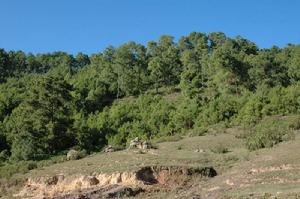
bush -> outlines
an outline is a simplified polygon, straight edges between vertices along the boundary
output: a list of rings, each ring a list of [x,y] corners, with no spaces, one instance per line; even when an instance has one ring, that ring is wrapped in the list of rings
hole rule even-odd
[[[134,99],[125,99],[117,101],[109,108],[105,108],[103,112],[91,115],[88,120],[88,127],[104,134],[108,145],[125,147],[131,139],[138,137],[145,140],[149,140],[158,137],[169,135],[173,134],[173,129],[168,126],[171,119],[171,112],[175,110],[173,104],[160,96],[151,94],[146,94]]]
[[[9,158],[9,153],[7,149],[6,149],[0,152],[0,163],[7,161]]]
[[[254,95],[250,96],[249,97],[249,98],[245,105],[242,107],[237,116],[236,121],[238,124],[246,126],[253,125],[257,123],[261,119],[263,115],[264,99],[263,97],[252,94]]]
[[[298,115],[296,116],[295,116],[290,119],[289,119],[288,123],[290,128],[294,130],[299,130],[300,128],[300,116]]]
[[[36,158],[37,155],[42,153],[42,152],[38,146],[37,141],[36,141],[29,135],[21,135],[23,136],[18,136],[12,144],[11,155],[10,159],[13,161],[20,161],[25,160],[25,161],[37,159]]]
[[[214,148],[210,150],[215,153],[224,154],[229,152],[229,150],[224,144],[220,143]]]
[[[98,151],[105,146],[106,142],[105,137],[101,130],[99,130],[95,128],[92,120],[94,115],[91,114],[88,120],[85,118],[83,113],[77,113],[74,118],[74,122],[73,126],[76,131],[76,142],[77,146],[81,149],[87,150],[88,152],[93,151]],[[89,124],[92,123],[92,125]]]
[[[239,102],[237,97],[228,95],[223,95],[212,101],[205,107],[203,109],[197,119],[197,127],[207,127],[207,126],[216,124],[220,122],[222,122],[229,123],[235,116],[238,112],[240,108],[240,102]]]
[[[0,178],[9,178],[13,176],[14,174],[19,173],[26,173],[30,170],[37,168],[37,163],[34,161],[20,161],[18,162],[8,163],[1,167],[0,168]]]
[[[268,94],[269,102],[265,109],[266,109],[266,114],[270,115],[281,114],[289,114],[293,113],[295,114],[299,113],[300,107],[300,85],[294,85],[286,88],[278,87],[272,88],[269,92]]]
[[[253,128],[251,133],[249,135],[246,143],[249,150],[256,150],[262,148],[267,148],[272,147],[277,144],[283,141],[289,140],[294,138],[294,134],[290,128],[289,127],[288,123],[279,118],[277,118],[271,117],[273,118],[268,118],[263,120]]]
[[[83,158],[87,155],[87,152],[84,150],[80,151],[72,150],[74,149],[70,150],[67,154],[67,160],[77,160]]]
[[[282,115],[295,114],[299,114],[300,106],[300,85],[293,85],[286,88],[279,87],[269,88],[262,87],[254,94],[249,95],[247,102],[243,105],[237,116],[236,120],[237,124],[247,126],[251,126],[257,124],[263,117],[268,116],[281,114]]]
[[[169,125],[170,129],[173,129],[173,131],[178,132],[185,130],[192,129],[194,125],[196,119],[199,112],[198,108],[199,108],[197,103],[196,100],[191,99],[187,98],[183,98],[180,104],[176,107],[176,110],[171,113],[171,121]]]

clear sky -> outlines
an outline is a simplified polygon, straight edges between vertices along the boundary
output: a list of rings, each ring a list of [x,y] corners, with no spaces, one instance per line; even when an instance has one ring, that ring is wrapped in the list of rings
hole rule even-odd
[[[101,51],[109,45],[117,46],[128,41],[134,41],[145,44],[150,40],[157,40],[161,34],[172,34],[176,39],[193,31],[206,32],[221,31],[230,36],[240,35],[257,43],[259,47],[266,48],[275,45],[282,47],[289,43],[300,44],[300,0],[0,0],[0,47],[9,50],[21,50],[36,53],[41,52],[64,51],[75,54],[81,52],[90,54]]]

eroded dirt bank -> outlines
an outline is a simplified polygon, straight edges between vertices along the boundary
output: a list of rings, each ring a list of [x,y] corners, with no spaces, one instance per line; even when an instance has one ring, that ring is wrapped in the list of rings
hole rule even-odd
[[[217,175],[217,172],[211,167],[196,168],[178,167],[148,166],[150,167],[144,167],[136,171],[126,172],[117,172],[109,174],[101,173],[90,175],[76,175],[66,176],[62,174],[54,176],[47,176],[28,179],[23,188],[20,192],[14,195],[17,198],[40,199],[42,198],[47,199],[53,198],[58,199],[78,199],[107,198],[125,196],[134,196],[138,194],[149,190],[158,185],[167,189],[171,189],[172,187],[185,184],[194,177],[201,178],[213,177]]]

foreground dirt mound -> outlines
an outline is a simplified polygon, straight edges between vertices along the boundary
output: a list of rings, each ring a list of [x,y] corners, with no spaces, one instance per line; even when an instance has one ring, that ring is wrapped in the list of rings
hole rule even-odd
[[[18,194],[14,195],[15,197],[35,199],[45,198],[66,199],[76,198],[79,199],[106,198],[124,196],[134,196],[143,191],[150,189],[152,185],[159,185],[167,188],[171,188],[178,185],[183,185],[191,179],[191,176],[195,176],[199,178],[208,177],[213,177],[217,175],[216,171],[211,167],[196,168],[178,167],[148,166],[150,167],[144,167],[136,171],[130,172],[117,172],[109,174],[100,173],[89,176],[83,175],[76,175],[68,176],[60,175],[48,177],[41,177],[32,179],[28,179],[23,189]]]

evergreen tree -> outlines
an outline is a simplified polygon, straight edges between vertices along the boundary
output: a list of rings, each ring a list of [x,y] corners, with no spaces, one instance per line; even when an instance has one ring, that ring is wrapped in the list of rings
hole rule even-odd
[[[30,90],[29,95],[26,100],[15,109],[13,111],[11,115],[5,122],[8,140],[12,148],[12,157],[19,159],[31,159],[36,158],[39,153],[54,153],[71,146],[74,144],[74,138],[71,132],[72,122],[70,119],[71,110],[70,105],[72,98],[70,94],[72,88],[64,79],[57,77],[48,76],[38,79],[34,87]],[[17,154],[24,151],[25,154]]]

